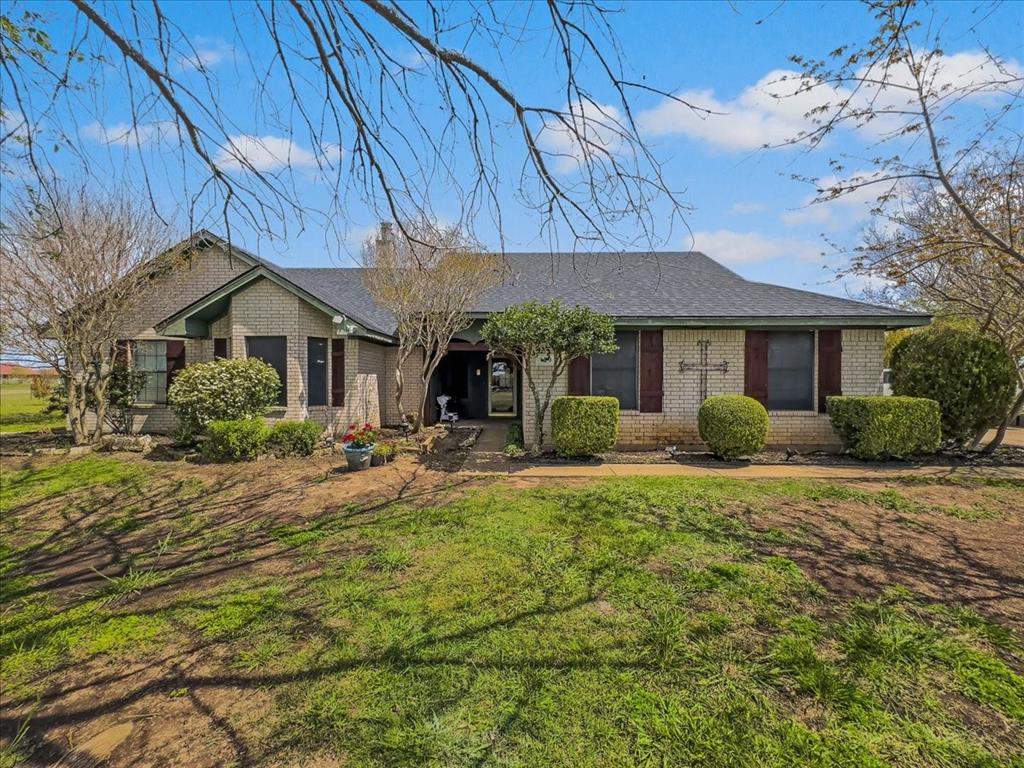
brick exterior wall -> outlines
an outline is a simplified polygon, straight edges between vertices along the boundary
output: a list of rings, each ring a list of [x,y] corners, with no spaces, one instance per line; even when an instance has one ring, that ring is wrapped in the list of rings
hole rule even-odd
[[[228,357],[242,358],[246,356],[246,336],[285,336],[287,347],[287,405],[272,409],[267,420],[312,418],[334,434],[342,434],[350,423],[381,423],[382,388],[389,370],[386,366],[392,352],[391,347],[353,338],[345,338],[346,391],[344,407],[309,407],[307,391],[307,337],[332,338],[333,325],[330,317],[285,289],[264,278],[233,295],[227,315],[211,323],[211,339],[186,339],[186,364],[213,360],[215,338],[228,338]],[[172,274],[161,277],[140,300],[138,310],[129,316],[124,329],[125,339],[165,339],[154,331],[153,325],[214,290],[249,268],[238,259],[230,257],[220,248],[210,248],[194,257]],[[161,404],[140,404],[134,411],[134,428],[140,432],[169,433],[176,427],[176,420],[170,408]],[[328,354],[327,382],[331,381],[331,360]]]
[[[700,404],[699,375],[697,371],[680,371],[681,362],[699,363],[699,339],[710,339],[709,364],[728,363],[727,372],[708,371],[707,395],[744,394],[745,331],[741,329],[665,329],[663,333],[663,409],[661,413],[620,412],[619,448],[649,448],[669,445],[696,446],[701,444],[697,429],[697,414]],[[842,333],[842,388],[845,395],[880,395],[884,348],[884,331],[880,329],[844,329]],[[769,445],[779,447],[810,447],[835,448],[839,445],[827,415],[814,412],[770,411]],[[523,416],[524,436],[528,445],[533,439],[535,424],[532,399],[528,391],[523,392]],[[567,375],[562,374],[554,389],[553,396],[567,394]],[[544,424],[545,444],[551,446],[550,410]],[[542,364],[538,368],[538,380],[545,380],[551,366]],[[817,338],[815,338],[814,403],[817,392]]]
[[[402,418],[394,402],[396,347],[354,338],[345,339],[346,394],[344,407],[308,407],[307,379],[307,337],[333,338],[332,318],[270,280],[261,280],[234,294],[227,314],[211,324],[211,339],[186,339],[186,363],[213,360],[214,338],[228,338],[228,356],[239,358],[246,356],[246,336],[270,335],[287,337],[287,406],[272,410],[269,419],[313,419],[337,435],[351,423],[398,424]],[[696,415],[700,404],[699,373],[679,370],[683,362],[699,362],[698,340],[710,340],[709,363],[727,362],[726,372],[708,372],[708,395],[744,393],[744,329],[665,329],[663,333],[663,409],[661,413],[620,412],[620,448],[700,445]],[[250,267],[215,246],[194,256],[172,274],[159,278],[139,301],[137,310],[126,319],[124,338],[159,339],[153,325],[219,287]],[[880,329],[843,329],[841,382],[844,394],[880,394],[884,351],[884,332]],[[769,445],[832,448],[838,445],[827,416],[813,412],[770,412]],[[171,410],[163,405],[142,405],[135,410],[135,427],[142,432],[170,432],[176,424]],[[419,404],[423,388],[419,378],[422,352],[415,352],[404,364],[404,407],[411,411]],[[524,375],[521,394],[524,437],[529,445],[535,430],[533,402]],[[552,392],[552,398],[567,394],[567,375],[561,375]],[[536,381],[545,381],[551,364],[537,363]],[[551,446],[550,409],[545,422],[545,443]],[[817,363],[815,359],[815,401],[817,389]],[[328,383],[331,362],[328,355]]]

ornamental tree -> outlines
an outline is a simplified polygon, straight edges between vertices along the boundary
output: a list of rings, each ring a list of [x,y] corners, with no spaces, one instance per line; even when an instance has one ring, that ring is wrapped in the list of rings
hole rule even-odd
[[[610,353],[616,350],[613,318],[583,306],[566,308],[556,299],[545,305],[532,300],[508,308],[491,316],[483,325],[481,334],[493,352],[512,357],[520,366],[533,399],[536,426],[531,447],[533,454],[541,453],[544,434],[544,419],[550,405],[555,384],[565,372],[569,362],[576,357]]]

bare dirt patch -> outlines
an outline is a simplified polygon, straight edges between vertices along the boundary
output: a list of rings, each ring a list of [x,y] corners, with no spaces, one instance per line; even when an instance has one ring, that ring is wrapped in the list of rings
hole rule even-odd
[[[1024,495],[1019,488],[993,489],[982,486],[876,483],[855,483],[848,486],[874,494],[890,489],[910,502],[906,508],[887,509],[872,502],[828,500],[814,501],[782,500],[765,508],[749,508],[735,513],[757,529],[776,528],[794,534],[790,543],[772,545],[775,552],[790,557],[831,592],[843,598],[876,596],[884,587],[900,585],[934,600],[965,605],[1024,634]],[[983,510],[991,516],[980,519],[961,519],[947,510]]]

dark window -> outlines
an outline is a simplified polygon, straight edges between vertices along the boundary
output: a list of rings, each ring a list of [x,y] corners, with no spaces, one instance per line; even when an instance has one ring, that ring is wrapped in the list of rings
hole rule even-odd
[[[136,370],[145,372],[147,376],[145,385],[136,400],[141,403],[166,403],[166,396],[168,381],[168,343],[163,340],[139,340],[134,343],[133,362]]]
[[[345,368],[344,339],[334,338],[331,342],[331,402],[334,407],[344,406],[345,392]]]
[[[228,356],[228,338],[214,338],[214,359],[226,359]]]
[[[637,410],[637,343],[638,335],[636,331],[618,331],[615,336],[618,349],[615,353],[593,356],[591,370],[591,391],[593,395],[613,396],[618,398],[621,410]]]
[[[307,359],[308,371],[307,376],[308,406],[327,406],[327,338],[321,338],[309,337],[307,341]]]
[[[286,336],[254,336],[246,338],[246,351],[247,357],[257,358],[272,366],[277,372],[281,380],[281,388],[278,395],[277,405],[287,405],[287,347]]]
[[[810,332],[770,332],[768,336],[767,363],[767,407],[771,410],[814,410],[813,397],[814,334]]]

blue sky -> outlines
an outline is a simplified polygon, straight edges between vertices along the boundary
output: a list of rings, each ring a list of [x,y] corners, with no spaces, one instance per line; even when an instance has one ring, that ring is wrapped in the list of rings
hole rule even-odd
[[[697,119],[650,95],[636,100],[646,137],[665,164],[667,180],[693,210],[685,219],[690,232],[678,228],[662,246],[667,249],[700,249],[748,278],[843,295],[857,295],[861,284],[857,280],[834,281],[831,269],[840,264],[827,241],[852,246],[866,223],[868,204],[862,199],[806,208],[814,188],[790,178],[793,174],[825,176],[829,154],[858,151],[870,138],[844,131],[821,150],[808,154],[793,149],[759,150],[759,145],[793,134],[802,124],[800,104],[775,104],[758,89],[778,70],[792,69],[786,58],[793,53],[821,57],[840,44],[867,39],[875,24],[862,4],[841,2],[723,3],[626,2],[615,23],[629,73],[723,114]],[[254,75],[238,65],[241,50],[260,47],[258,35],[233,27],[225,4],[176,2],[166,7],[223,86],[216,97],[233,115],[239,133],[286,145],[294,159],[308,148],[301,135],[262,122],[253,105]],[[968,68],[983,44],[1001,56],[1018,62],[1024,49],[1024,4],[945,3],[926,11],[932,24],[943,24],[945,52],[953,65]],[[349,195],[345,203],[342,241],[335,250],[324,243],[335,236],[315,221],[300,233],[292,223],[286,237],[268,242],[237,221],[235,236],[259,253],[282,264],[304,267],[345,263],[374,223],[374,217],[356,196]],[[75,118],[77,129],[98,160],[109,163],[115,175],[130,172],[142,152],[152,160],[167,151],[164,140],[147,141],[143,147],[108,142],[128,116],[123,90],[113,88]],[[546,36],[537,35],[501,63],[484,46],[473,49],[527,100],[560,106],[564,98],[549,71],[552,52]],[[516,204],[513,185],[506,185],[502,197],[505,243],[509,250],[546,250],[535,214]],[[160,198],[170,211],[183,196],[181,180],[170,173],[152,180]],[[329,193],[313,174],[299,175],[299,193],[312,207],[322,206]],[[36,6],[56,14],[56,29],[69,32],[70,11],[58,5]],[[498,248],[500,240],[492,224],[481,220],[477,230],[488,246]],[[446,201],[439,199],[433,205],[443,215]],[[514,174],[515,158],[509,158],[508,174]],[[408,3],[414,13],[422,8]]]

